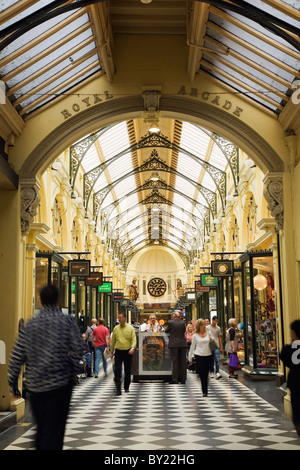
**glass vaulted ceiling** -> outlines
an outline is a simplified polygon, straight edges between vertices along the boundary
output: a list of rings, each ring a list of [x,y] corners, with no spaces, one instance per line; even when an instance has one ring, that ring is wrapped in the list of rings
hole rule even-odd
[[[283,2],[279,0],[252,0],[247,2],[239,1],[229,2],[215,1],[211,2],[204,40],[204,51],[200,63],[200,68],[206,72],[262,105],[276,114],[280,114],[292,93],[292,84],[294,80],[300,78],[299,71],[300,64],[299,57],[300,46],[299,41],[299,2],[294,0],[287,0]],[[291,28],[291,32],[284,31],[290,39],[281,36],[280,29],[272,31],[274,24],[270,21],[271,31],[266,17],[262,19],[262,15],[269,15],[283,22]],[[251,13],[252,8],[258,9]],[[249,11],[250,16],[246,16]]]
[[[21,116],[25,116],[39,109],[57,97],[61,96],[101,71],[101,67],[90,16],[86,8],[73,9],[53,17],[49,13],[49,19],[26,31],[27,18],[43,9],[55,3],[51,0],[44,0],[23,2],[0,0],[0,10],[2,18],[0,32],[7,31],[19,23],[23,32],[21,36],[7,40],[8,45],[0,50],[0,67],[1,79],[5,82],[7,89],[7,96]],[[6,41],[6,37],[1,35],[1,39]],[[3,18],[8,20],[3,22]]]
[[[218,195],[226,195],[226,178],[225,173],[231,163],[220,142],[229,144],[232,153],[235,148],[235,157],[238,158],[238,149],[209,131],[187,122],[175,122],[181,133],[175,148],[177,157],[171,159],[172,164],[168,166],[163,149],[155,144],[143,150],[142,162],[138,165],[135,155],[136,143],[132,143],[130,136],[132,121],[112,125],[74,144],[70,151],[70,156],[77,152],[82,158],[78,163],[84,171],[83,185],[84,203],[87,212],[92,210],[99,233],[120,260],[131,257],[136,251],[148,245],[159,244],[167,246],[187,257],[202,246],[206,232],[205,226],[216,217],[218,209],[217,204]],[[145,138],[150,139],[154,134],[149,133],[141,138],[140,143]],[[88,148],[82,156],[79,148]],[[91,138],[90,146],[85,143]],[[161,136],[168,141],[167,137]]]
[[[176,0],[154,1],[146,5],[139,1],[125,0],[96,1],[82,0],[0,0],[0,78],[6,85],[7,97],[21,116],[25,118],[42,110],[45,106],[67,94],[74,93],[79,86],[98,75],[105,73],[111,82],[114,73],[113,54],[110,48],[114,35],[123,34],[149,34],[149,41],[154,34],[179,34],[190,44],[187,49],[192,64],[191,81],[199,69],[230,87],[232,93],[244,94],[256,105],[275,115],[280,114],[292,95],[296,80],[300,78],[299,65],[299,0],[218,0],[190,1]],[[200,3],[207,4],[207,15],[201,16],[197,7]],[[54,10],[63,12],[55,17]],[[203,35],[198,43],[199,31]]]

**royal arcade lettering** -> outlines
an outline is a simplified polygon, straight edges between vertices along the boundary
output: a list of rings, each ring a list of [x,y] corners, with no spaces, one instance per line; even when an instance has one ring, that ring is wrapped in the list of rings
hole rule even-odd
[[[189,96],[193,98],[201,99],[205,101],[209,101],[213,105],[220,107],[238,117],[241,117],[243,110],[241,107],[234,105],[231,101],[219,94],[206,91],[201,91],[197,88],[193,87],[189,89],[184,85],[181,86],[177,93],[178,96]],[[71,117],[84,109],[94,105],[115,98],[110,92],[106,90],[101,94],[94,94],[88,95],[74,103],[68,108],[63,109],[61,113],[65,120]]]
[[[206,91],[201,92],[196,88],[192,88],[188,91],[184,85],[182,85],[178,92],[178,95],[187,95],[192,97],[201,98],[206,101],[210,101],[214,105],[221,107],[227,111],[231,111],[235,116],[240,117],[243,109],[233,104],[230,100],[221,98],[223,97],[217,93],[213,93]]]
[[[72,104],[71,108],[65,109],[62,110],[61,113],[65,119],[68,119],[82,110],[82,108],[86,108],[99,103],[103,101],[104,100],[108,100],[113,98],[113,95],[108,92],[109,91],[104,91],[103,95],[99,94],[95,94],[87,96],[79,101]]]

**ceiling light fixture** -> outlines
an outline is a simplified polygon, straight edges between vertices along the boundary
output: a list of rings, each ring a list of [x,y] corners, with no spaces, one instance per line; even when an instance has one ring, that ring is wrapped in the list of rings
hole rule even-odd
[[[151,178],[149,178],[153,181],[158,181],[159,179],[159,174],[157,172],[153,172],[151,175]]]
[[[154,121],[150,123],[149,132],[152,133],[156,133],[160,132],[160,127],[159,129],[158,121]]]
[[[145,4],[149,4],[153,1],[151,0],[141,0],[141,3]]]

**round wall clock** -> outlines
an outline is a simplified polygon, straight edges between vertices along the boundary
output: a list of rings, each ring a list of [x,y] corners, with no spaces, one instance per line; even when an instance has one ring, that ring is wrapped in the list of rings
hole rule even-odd
[[[152,296],[157,297],[163,296],[166,291],[167,286],[164,280],[160,278],[152,278],[148,283],[148,287],[147,285],[148,291]]]

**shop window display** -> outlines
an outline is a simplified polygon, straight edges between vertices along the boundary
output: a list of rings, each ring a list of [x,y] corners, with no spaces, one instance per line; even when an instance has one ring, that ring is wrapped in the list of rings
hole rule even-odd
[[[238,335],[239,339],[238,348],[238,355],[240,363],[243,364],[245,363],[245,355],[244,332],[243,314],[242,309],[242,272],[235,272],[234,279],[234,310],[235,316],[237,323]]]
[[[273,375],[278,369],[277,313],[276,312],[275,299],[274,272],[272,251],[266,251],[254,252],[249,251],[242,255],[241,259],[242,265],[243,281],[244,330],[245,352],[245,361],[246,367],[251,367],[253,374],[269,374]]]
[[[256,345],[257,368],[278,368],[277,335],[276,315],[275,304],[275,293],[273,275],[272,257],[267,257],[263,258],[258,258],[253,260],[253,269],[254,305],[255,323]]]

